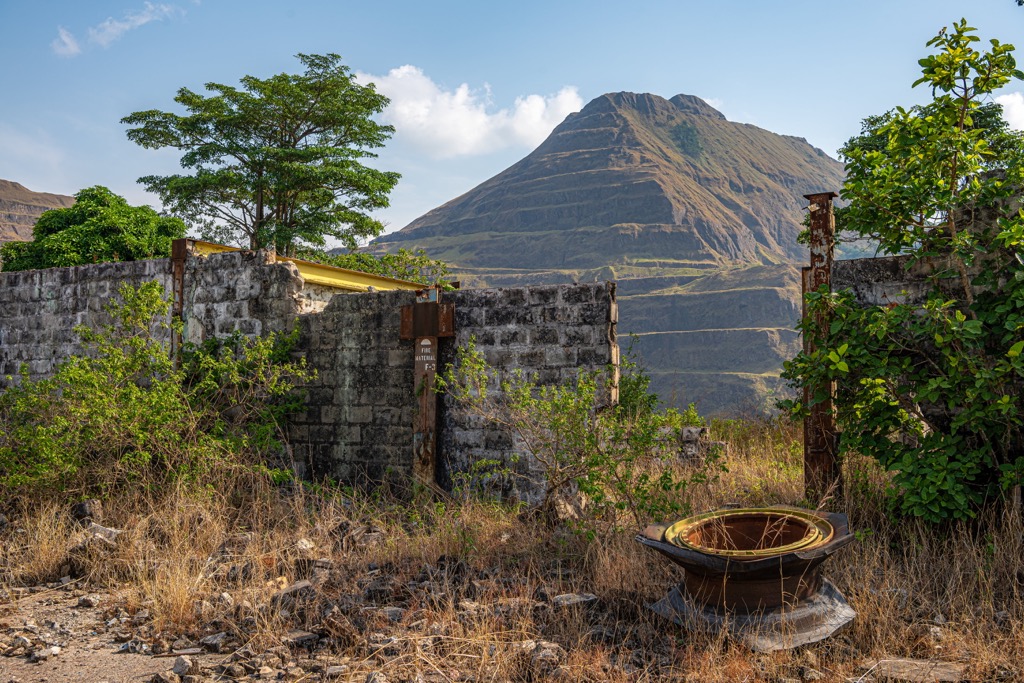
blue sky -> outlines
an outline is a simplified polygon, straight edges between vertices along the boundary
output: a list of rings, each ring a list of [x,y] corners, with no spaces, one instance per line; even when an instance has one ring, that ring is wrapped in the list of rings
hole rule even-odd
[[[338,52],[348,66],[393,98],[385,117],[398,131],[375,165],[403,174],[389,208],[377,214],[392,230],[471,188],[523,157],[567,114],[603,93],[623,90],[671,96],[682,92],[704,97],[729,118],[803,138],[832,155],[867,115],[925,100],[927,91],[911,89],[928,38],[964,15],[983,35],[1024,46],[1024,10],[1013,0],[906,0],[731,2],[642,0],[632,3],[599,0],[534,2],[380,1],[139,0],[0,0],[0,176],[36,190],[67,194],[100,183],[138,203],[159,204],[135,182],[140,175],[177,172],[177,152],[144,150],[127,141],[120,118],[138,109],[174,109],[173,94],[183,85],[199,92],[207,81],[234,84],[245,74],[262,77],[301,70],[294,54]],[[1016,83],[1000,94],[1012,124],[1024,128],[1024,83]]]

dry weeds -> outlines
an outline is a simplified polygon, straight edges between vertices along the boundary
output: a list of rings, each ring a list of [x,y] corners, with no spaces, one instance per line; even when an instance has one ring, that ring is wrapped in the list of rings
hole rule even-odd
[[[884,508],[885,477],[868,462],[848,463],[846,511],[859,540],[825,564],[825,572],[859,614],[847,630],[817,645],[781,653],[755,654],[721,635],[684,632],[646,609],[680,579],[679,570],[632,541],[634,530],[608,531],[591,539],[563,528],[555,529],[492,502],[439,500],[425,496],[404,503],[388,494],[230,483],[217,491],[168,493],[158,504],[142,499],[105,501],[104,524],[124,530],[114,547],[89,545],[68,555],[84,532],[67,519],[67,506],[23,504],[7,512],[12,524],[0,534],[0,592],[77,573],[82,587],[118,596],[116,627],[160,650],[223,632],[226,651],[246,647],[257,653],[287,643],[289,630],[300,629],[321,635],[307,661],[323,664],[310,677],[331,663],[348,667],[336,680],[365,681],[369,672],[382,672],[392,681],[528,681],[556,676],[563,681],[709,681],[856,680],[873,659],[903,657],[962,662],[971,681],[1024,680],[1023,522],[1011,512],[942,530],[890,519]],[[731,502],[749,505],[802,503],[799,433],[782,425],[730,426],[727,471],[716,481],[689,492],[696,511]],[[597,602],[558,608],[552,597],[569,593],[597,595]],[[311,578],[313,588],[283,595],[281,590]]]

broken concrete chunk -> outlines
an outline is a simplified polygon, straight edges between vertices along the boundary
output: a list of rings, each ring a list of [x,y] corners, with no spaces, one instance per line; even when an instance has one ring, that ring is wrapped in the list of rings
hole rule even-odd
[[[282,642],[286,645],[298,647],[311,647],[316,644],[319,639],[317,634],[301,630],[291,630],[283,637]]]
[[[115,542],[118,537],[122,532],[123,530],[102,526],[92,521],[87,527],[86,530],[90,535],[97,538],[101,538],[112,543]]]
[[[554,607],[562,608],[574,606],[585,606],[595,604],[598,599],[596,595],[588,593],[568,593],[558,595],[551,599],[551,602]]]
[[[171,671],[176,675],[181,676],[199,673],[199,666],[191,657],[180,655],[175,660]]]
[[[228,632],[219,632],[207,636],[201,639],[200,642],[203,646],[211,651],[218,653],[222,651],[225,644],[228,639]]]
[[[61,653],[62,648],[55,645],[53,646],[45,647],[35,651],[29,656],[29,660],[34,663],[45,661],[52,657],[56,656]]]
[[[955,663],[929,660],[905,659],[901,658],[880,660],[866,666],[867,673],[877,679],[903,683],[955,683],[965,679],[963,666]]]

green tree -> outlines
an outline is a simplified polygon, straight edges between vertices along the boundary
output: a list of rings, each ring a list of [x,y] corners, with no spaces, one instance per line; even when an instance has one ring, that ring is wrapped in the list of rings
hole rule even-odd
[[[131,207],[126,200],[101,185],[79,191],[75,196],[76,202],[71,207],[49,210],[42,214],[33,230],[33,241],[8,243],[0,247],[0,260],[5,271],[74,266],[98,262],[135,260],[170,256],[172,240],[185,236],[185,225],[180,219],[162,216],[148,206]]]
[[[380,235],[384,226],[369,215],[371,211],[388,206],[388,195],[400,176],[365,166],[361,160],[377,157],[372,150],[383,146],[394,130],[372,120],[389,102],[370,85],[358,85],[338,55],[298,55],[306,70],[301,75],[279,74],[267,79],[243,76],[240,88],[210,82],[204,87],[214,95],[204,96],[182,87],[174,100],[186,110],[186,115],[154,110],[136,112],[121,120],[130,127],[126,136],[143,147],[155,149],[171,147],[182,151],[181,166],[192,171],[190,175],[146,176],[138,181],[160,196],[166,207],[210,239],[243,238],[251,249],[274,245],[279,252],[289,254],[299,245],[324,246],[326,236],[339,239],[354,248],[359,238]]]
[[[928,42],[939,51],[921,60],[922,76],[915,84],[932,88],[932,102],[866,119],[863,132],[842,149],[848,175],[841,195],[850,203],[843,216],[843,228],[876,240],[884,253],[905,255],[908,267],[921,263],[931,271],[925,303],[863,307],[850,292],[809,294],[811,312],[802,330],[815,338],[817,350],[788,362],[784,375],[798,385],[816,388],[812,403],[824,399],[823,388],[836,383],[835,403],[843,450],[869,454],[894,473],[897,505],[906,513],[934,521],[974,516],[980,507],[1021,483],[1024,472],[1024,416],[1019,398],[1024,383],[1024,268],[1019,255],[1024,247],[1024,225],[1018,197],[1024,181],[1024,143],[1001,122],[999,106],[987,101],[995,90],[1024,75],[1016,67],[1011,46],[992,39],[989,51],[978,51],[974,31],[963,19]],[[827,327],[815,326],[815,311],[826,313]],[[801,415],[807,407],[790,401],[789,407]]]

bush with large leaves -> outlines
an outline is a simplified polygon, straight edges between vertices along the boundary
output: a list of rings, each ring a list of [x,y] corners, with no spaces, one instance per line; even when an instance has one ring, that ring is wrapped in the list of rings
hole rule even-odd
[[[75,196],[76,202],[70,207],[50,210],[43,213],[35,225],[32,242],[11,242],[0,247],[0,257],[5,271],[74,266],[99,262],[136,260],[170,256],[172,240],[184,237],[187,228],[180,219],[161,215],[149,206],[132,206],[122,197],[100,185],[80,190]]]
[[[905,256],[907,267],[923,262],[931,267],[926,303],[862,307],[849,292],[810,294],[811,314],[803,325],[804,334],[814,336],[817,350],[788,362],[784,375],[796,385],[816,387],[815,403],[835,381],[835,403],[843,450],[870,454],[893,473],[894,501],[904,513],[935,521],[971,518],[987,503],[1001,499],[1024,475],[1020,394],[1024,381],[1024,224],[1016,197],[1024,185],[1024,144],[1019,133],[1008,130],[990,96],[999,88],[1024,76],[1016,67],[1012,46],[992,39],[987,50],[978,50],[976,32],[963,19],[928,42],[939,51],[921,60],[922,76],[915,84],[930,87],[934,98],[929,103],[867,119],[862,133],[841,149],[848,175],[841,194],[850,203],[843,213],[843,229],[877,241],[883,253]],[[803,415],[809,406],[786,402],[796,415]]]

